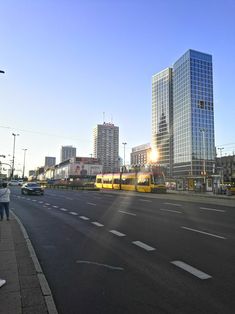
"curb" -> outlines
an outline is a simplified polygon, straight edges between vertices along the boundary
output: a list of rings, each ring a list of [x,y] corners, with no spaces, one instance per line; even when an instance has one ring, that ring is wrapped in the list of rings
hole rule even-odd
[[[22,232],[28,248],[31,257],[36,271],[40,286],[47,308],[48,313],[51,314],[58,314],[53,298],[51,291],[45,276],[43,272],[35,252],[26,230],[20,220],[16,215],[15,213],[11,211],[12,216],[15,218],[19,225]]]

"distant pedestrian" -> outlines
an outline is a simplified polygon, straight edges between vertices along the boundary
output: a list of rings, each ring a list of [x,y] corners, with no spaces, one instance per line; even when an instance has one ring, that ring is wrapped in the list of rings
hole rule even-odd
[[[8,221],[9,219],[9,212],[10,194],[10,190],[7,186],[7,183],[3,182],[5,183],[2,183],[2,188],[0,188],[0,220],[3,220],[4,212],[5,209],[5,213],[6,215]]]

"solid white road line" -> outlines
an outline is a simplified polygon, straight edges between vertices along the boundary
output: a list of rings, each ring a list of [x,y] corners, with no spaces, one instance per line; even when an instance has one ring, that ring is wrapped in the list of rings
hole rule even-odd
[[[79,216],[80,219],[86,220],[90,220],[91,219],[85,216]]]
[[[211,211],[222,212],[227,212],[225,210],[221,210],[212,208],[200,207],[200,209],[205,210]]]
[[[161,211],[165,211],[170,212],[182,214],[182,212],[175,210],[164,209],[160,209]]]
[[[156,249],[140,241],[133,241],[132,243],[148,251],[151,251],[156,250]]]
[[[109,232],[120,237],[122,237],[126,236],[126,235],[118,231],[114,230],[110,230]]]
[[[182,207],[182,204],[178,204],[166,202],[166,203],[163,204],[175,206]]]
[[[172,261],[171,263],[180,268],[192,274],[202,280],[208,279],[213,277],[193,267],[188,264],[185,263],[181,261]]]
[[[103,227],[104,225],[98,222],[93,222],[91,223],[99,227]]]
[[[79,261],[79,260],[75,262],[81,264],[81,263],[85,264],[89,264],[99,266],[105,267],[109,269],[116,270],[124,270],[124,268],[120,267],[113,266],[105,264],[95,262],[89,261]]]
[[[95,203],[87,202],[88,205],[96,206],[96,204]]]
[[[119,211],[119,212],[125,214],[133,216],[136,216],[136,214],[124,211],[120,210]]]
[[[225,237],[209,233],[195,229],[190,228],[183,226],[180,227],[183,229],[184,229],[195,232],[207,235],[218,238],[222,239],[226,239]]]
[[[69,214],[74,215],[79,215],[77,213],[72,211],[73,212],[69,212]]]

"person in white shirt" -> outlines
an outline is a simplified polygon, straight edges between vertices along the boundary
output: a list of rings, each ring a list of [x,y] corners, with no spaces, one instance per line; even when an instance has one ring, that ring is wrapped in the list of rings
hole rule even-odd
[[[10,195],[10,191],[8,187],[7,188],[7,183],[3,182],[5,183],[2,183],[2,188],[0,188],[0,218],[1,222],[3,220],[4,210],[6,215],[8,221],[9,219],[9,211]]]

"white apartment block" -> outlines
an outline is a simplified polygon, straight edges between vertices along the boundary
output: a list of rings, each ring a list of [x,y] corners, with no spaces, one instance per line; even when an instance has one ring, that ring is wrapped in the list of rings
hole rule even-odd
[[[98,124],[94,129],[93,132],[93,139],[94,151],[93,149],[94,157],[100,161],[103,166],[103,173],[111,172],[115,172],[119,171],[119,127],[118,127],[111,123]]]
[[[62,162],[66,160],[71,158],[76,157],[76,148],[72,146],[63,146],[61,147],[60,158],[60,162]]]

